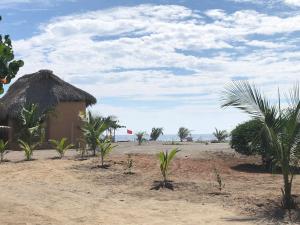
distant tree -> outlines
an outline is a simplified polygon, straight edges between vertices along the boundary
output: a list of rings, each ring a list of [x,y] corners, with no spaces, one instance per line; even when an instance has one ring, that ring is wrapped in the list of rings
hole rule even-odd
[[[115,133],[117,129],[121,128],[125,128],[125,126],[119,124],[119,121],[117,117],[112,115],[105,117],[99,116],[100,120],[101,120],[106,123],[108,127],[106,131],[107,135],[106,133],[107,138],[108,138],[113,142],[115,142]]]
[[[215,127],[215,132],[213,132],[213,134],[216,138],[218,142],[224,142],[227,137],[229,136],[226,130],[219,130],[216,128]]]
[[[183,142],[183,140],[187,138],[191,133],[190,130],[184,127],[180,127],[178,131],[178,135],[180,139],[181,142]]]
[[[9,35],[0,35],[0,94],[3,94],[4,90],[4,86],[5,84],[9,84],[11,81],[16,75],[19,70],[24,64],[25,63],[21,60],[14,60],[14,53],[12,47],[12,43],[10,38]],[[2,20],[2,18],[0,15],[0,20]]]
[[[150,141],[155,141],[160,137],[158,136],[163,135],[163,128],[154,128],[156,127],[152,128],[152,130],[150,136]]]

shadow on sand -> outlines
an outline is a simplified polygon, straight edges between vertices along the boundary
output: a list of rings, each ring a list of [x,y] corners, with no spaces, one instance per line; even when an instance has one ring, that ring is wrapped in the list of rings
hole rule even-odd
[[[244,163],[243,164],[239,164],[231,167],[231,169],[241,172],[252,173],[272,173],[272,171],[265,168],[265,166],[256,164]],[[273,171],[273,173],[276,172],[280,172],[278,171]]]
[[[97,165],[90,168],[92,169],[96,169],[100,168],[101,169],[108,169],[112,166],[108,164],[104,164],[106,165]]]
[[[275,207],[273,207],[262,209],[262,211],[256,215],[255,216],[235,217],[229,217],[223,218],[224,221],[233,222],[237,222],[240,224],[246,223],[248,222],[252,222],[256,224],[263,224],[261,223],[268,224],[276,225],[285,224],[300,224],[300,211],[299,209],[291,210],[285,210],[283,209],[279,206]]]
[[[244,164],[240,164],[230,167],[232,169],[240,172],[253,173],[260,173],[271,174],[269,173],[277,174],[281,174],[281,170],[279,167],[271,169],[267,169],[264,165],[255,164],[247,163],[242,163]],[[295,173],[296,174],[300,174],[300,168],[298,167],[294,167],[293,169]]]
[[[153,185],[150,189],[151,190],[167,189],[174,191],[174,188],[173,181],[169,181],[165,182],[161,181],[155,181],[154,180]]]
[[[271,222],[273,224],[300,224],[300,210],[298,206],[296,209],[290,210],[283,209],[280,204],[274,202],[273,206],[266,207],[262,209],[261,213],[259,214],[258,218],[267,222]],[[295,198],[298,196],[294,196]]]

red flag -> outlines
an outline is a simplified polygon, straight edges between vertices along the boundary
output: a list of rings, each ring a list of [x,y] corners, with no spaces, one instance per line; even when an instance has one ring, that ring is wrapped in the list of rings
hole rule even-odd
[[[127,134],[132,134],[133,133],[132,130],[127,129]]]

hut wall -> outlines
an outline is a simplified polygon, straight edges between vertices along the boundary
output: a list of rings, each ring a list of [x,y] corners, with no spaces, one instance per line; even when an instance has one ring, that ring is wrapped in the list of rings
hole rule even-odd
[[[13,128],[14,126],[13,121],[9,120],[8,122],[8,126],[12,128],[9,130],[8,139],[9,142],[12,142],[13,138]]]
[[[59,140],[64,137],[68,139],[68,142],[77,145],[79,137],[82,137],[82,133],[80,129],[79,129],[82,123],[79,117],[79,111],[85,111],[86,107],[86,102],[60,102],[56,107],[54,113],[50,115],[47,125],[47,134],[46,134],[48,139],[54,139]]]
[[[15,134],[16,129],[17,129],[14,121],[10,119],[8,121],[8,126],[10,127],[9,132],[8,138],[9,144],[9,149],[14,150],[20,150],[18,143],[16,139]]]

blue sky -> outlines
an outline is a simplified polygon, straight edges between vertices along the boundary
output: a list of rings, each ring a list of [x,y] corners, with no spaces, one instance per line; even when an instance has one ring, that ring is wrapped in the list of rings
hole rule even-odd
[[[91,108],[96,113],[104,115],[116,115],[124,125],[136,132],[142,130],[150,131],[152,126],[161,126],[165,128],[165,133],[176,133],[179,126],[185,126],[197,133],[211,133],[215,127],[230,130],[238,123],[249,118],[234,109],[220,109],[221,93],[225,85],[235,80],[249,80],[260,86],[271,98],[276,96],[277,87],[286,90],[297,81],[300,73],[300,0],[203,0],[187,1],[183,0],[173,1],[167,0],[153,1],[117,0],[111,1],[87,0],[0,0],[0,8],[3,19],[0,25],[2,33],[8,33],[12,37],[16,55],[24,60],[25,64],[18,76],[44,69],[50,69],[65,80],[91,93],[98,99],[98,104]]]

